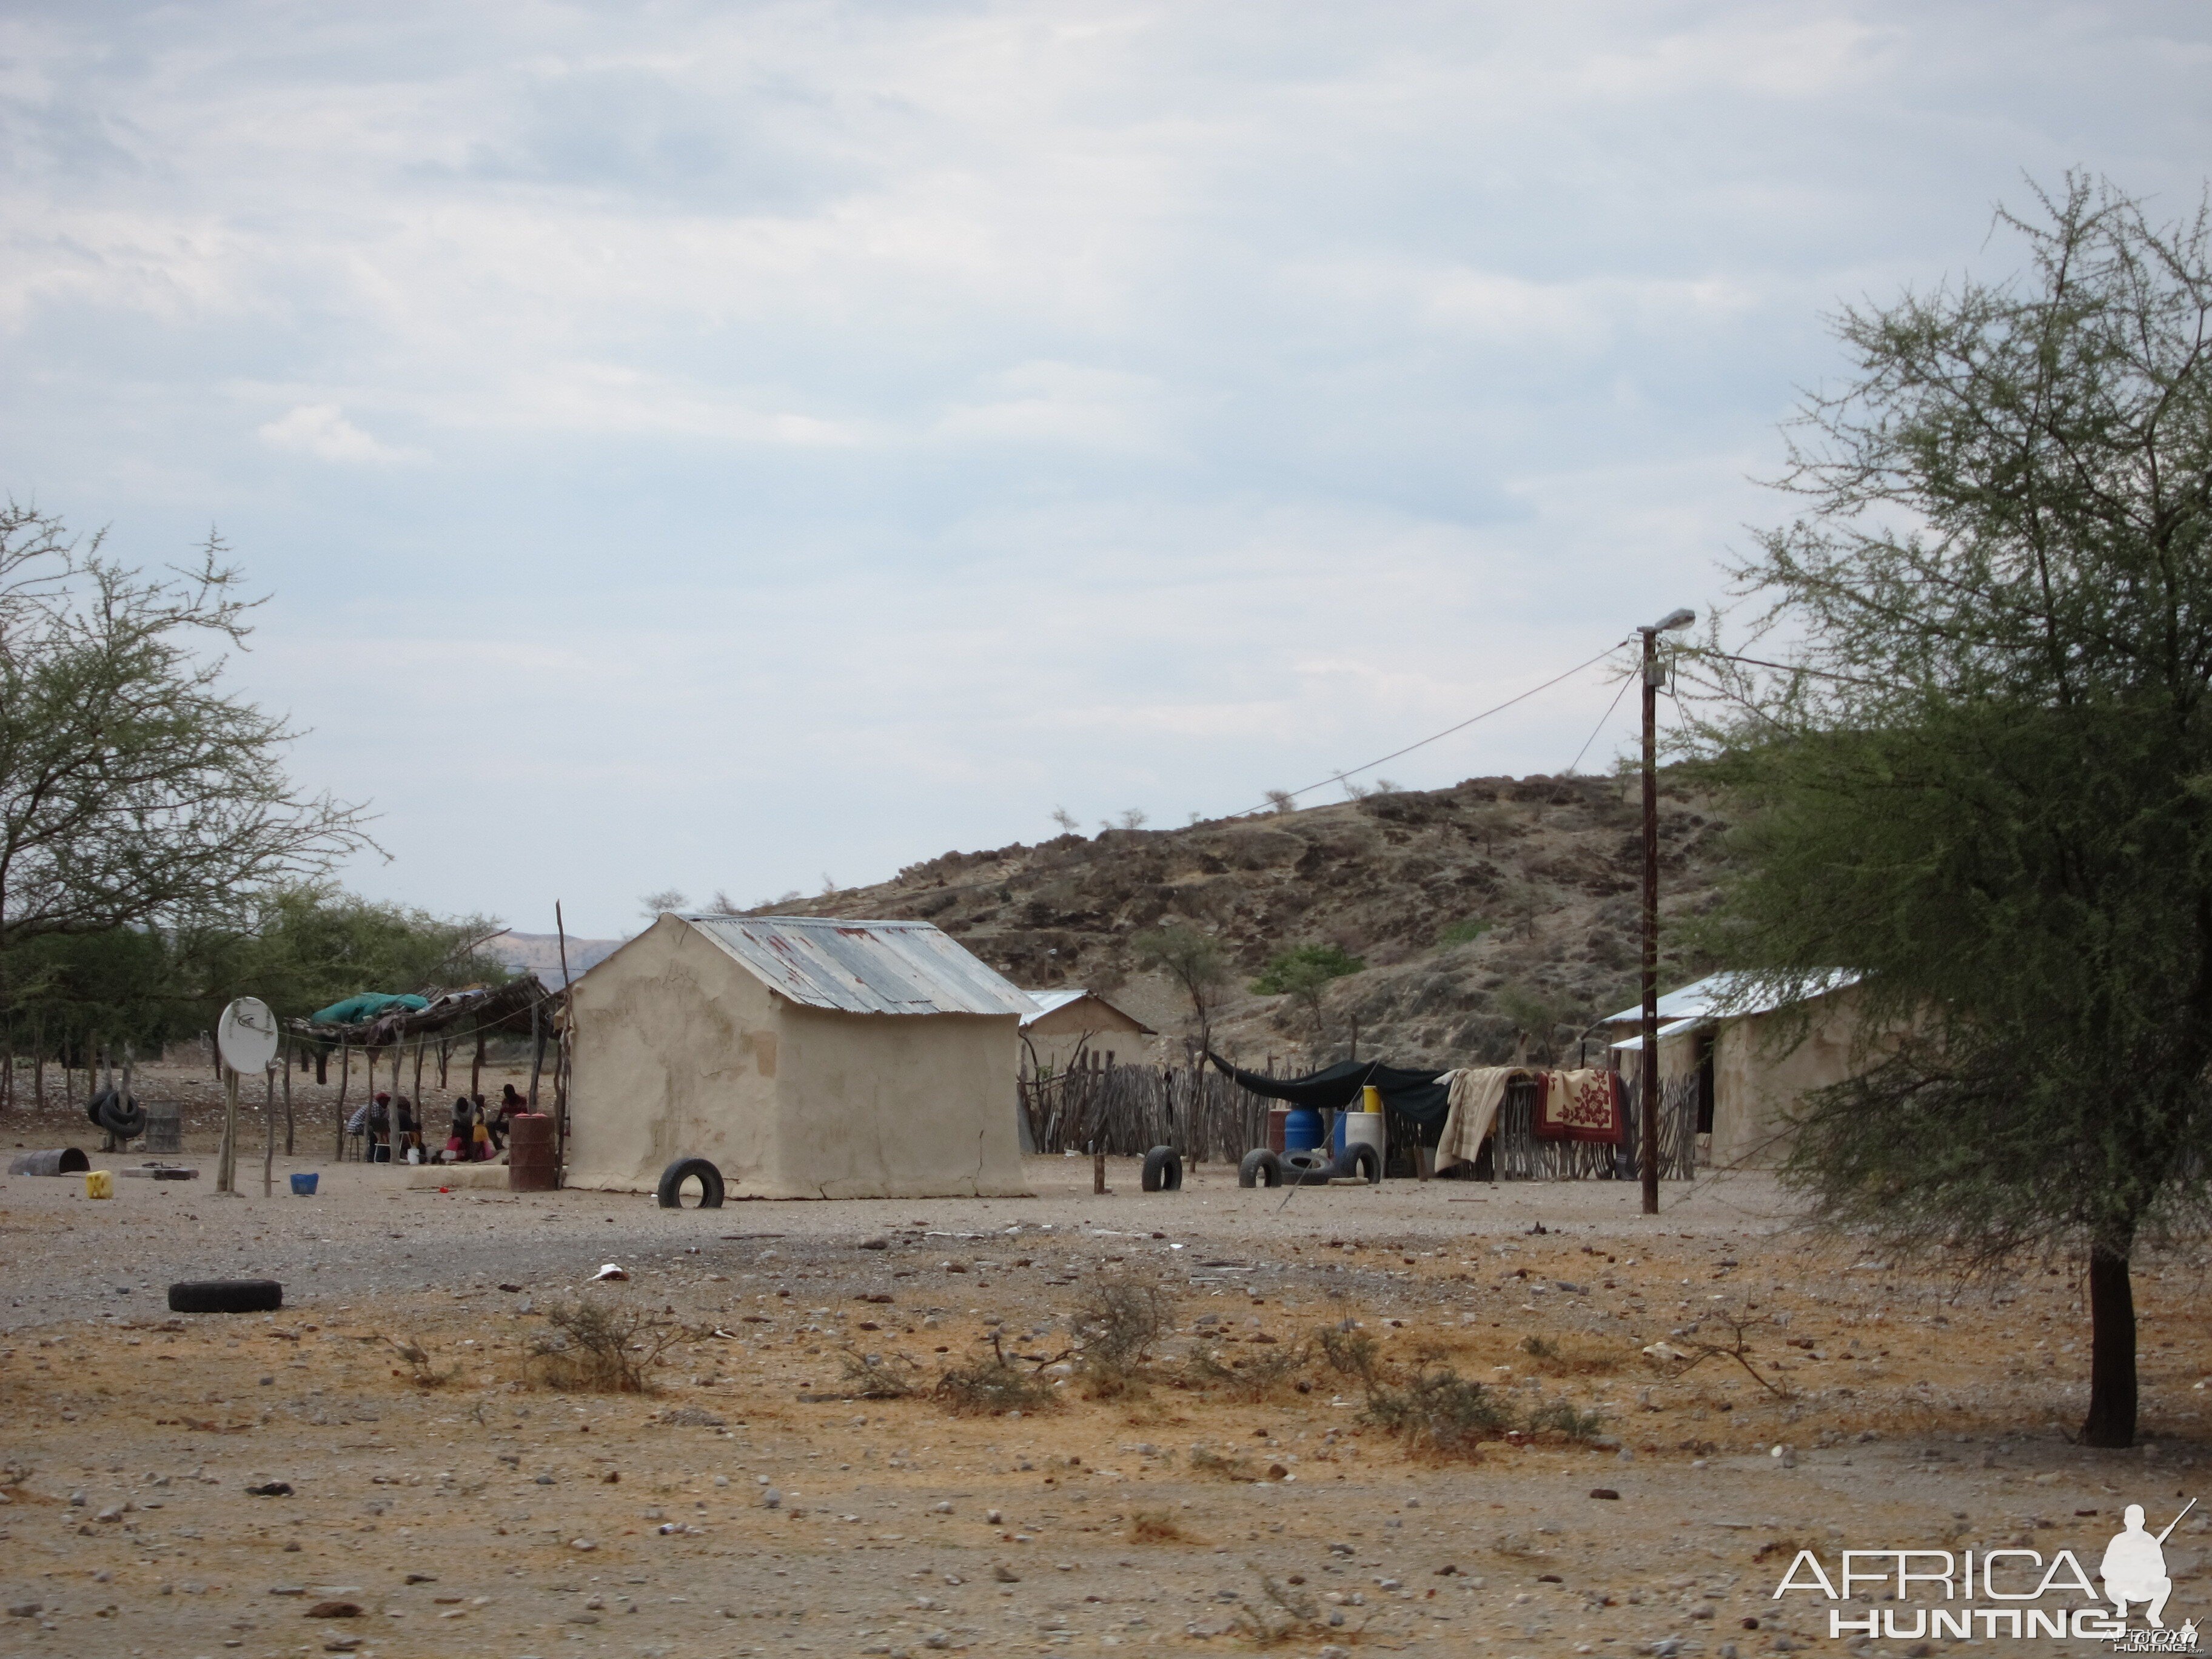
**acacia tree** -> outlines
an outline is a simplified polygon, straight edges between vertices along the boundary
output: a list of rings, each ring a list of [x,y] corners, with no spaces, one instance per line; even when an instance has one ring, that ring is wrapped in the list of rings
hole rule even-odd
[[[2031,217],[1999,216],[2030,255],[2021,275],[1996,284],[1969,281],[1841,314],[1837,329],[1857,368],[1847,386],[1804,405],[1784,486],[1806,499],[1798,520],[1766,536],[1738,574],[1760,601],[1767,641],[1703,664],[1717,711],[1698,735],[1747,811],[1738,843],[1745,871],[1703,942],[1787,985],[1844,966],[1864,975],[1863,1073],[1803,1101],[1784,1176],[1811,1197],[1818,1219],[1994,1265],[2027,1253],[2086,1259],[2093,1334],[2087,1443],[2130,1444],[2138,1417],[2130,1257],[2205,1220],[2212,1146],[2212,279],[2206,215],[2163,226],[2111,186],[2073,177]]]
[[[40,937],[187,925],[203,918],[234,915],[248,895],[273,884],[313,879],[365,839],[360,810],[294,787],[281,763],[293,731],[224,684],[225,652],[245,644],[252,606],[212,537],[192,567],[151,576],[106,556],[100,536],[75,541],[59,520],[9,501],[0,512],[0,954]]]
[[[1210,1049],[1212,1021],[1231,977],[1226,951],[1217,939],[1186,925],[1171,925],[1158,930],[1138,934],[1131,942],[1136,963],[1141,969],[1163,973],[1177,985],[1190,1002],[1199,1031],[1201,1053]]]

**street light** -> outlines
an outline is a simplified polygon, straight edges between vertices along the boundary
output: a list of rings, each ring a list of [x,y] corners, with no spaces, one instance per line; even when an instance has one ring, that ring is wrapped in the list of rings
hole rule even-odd
[[[1643,1013],[1639,1088],[1642,1101],[1641,1170],[1643,1213],[1658,1214],[1658,1127],[1659,1091],[1657,1073],[1658,868],[1656,757],[1656,696],[1666,673],[1656,653],[1658,634],[1684,630],[1697,621],[1694,611],[1679,607],[1656,623],[1638,628],[1643,644],[1642,670],[1644,866],[1643,891],[1642,988]]]

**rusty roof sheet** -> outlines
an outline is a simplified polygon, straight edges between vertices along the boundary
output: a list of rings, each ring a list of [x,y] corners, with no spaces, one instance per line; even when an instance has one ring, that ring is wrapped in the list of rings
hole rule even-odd
[[[817,1007],[861,1013],[1031,1015],[1036,1006],[1022,992],[933,924],[917,921],[861,921],[808,916],[759,917],[691,913],[680,918],[720,945],[774,990],[793,1001]]]

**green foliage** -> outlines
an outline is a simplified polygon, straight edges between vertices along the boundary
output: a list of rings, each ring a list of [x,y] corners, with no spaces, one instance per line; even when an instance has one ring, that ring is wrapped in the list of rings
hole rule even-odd
[[[514,976],[508,969],[478,947],[501,930],[501,923],[483,916],[441,918],[418,908],[361,898],[325,884],[279,890],[263,897],[248,932],[220,953],[216,989],[224,994],[258,994],[283,1017],[307,1013],[362,991],[410,992],[477,983],[500,984]]]
[[[154,928],[174,930],[234,915],[241,896],[273,884],[314,878],[364,840],[359,811],[295,791],[281,761],[293,732],[223,684],[226,650],[245,642],[252,606],[212,538],[193,568],[150,578],[105,556],[100,537],[73,541],[60,520],[10,502],[0,507],[0,948],[42,936]]]
[[[1359,972],[1365,967],[1364,962],[1333,944],[1298,945],[1274,955],[1251,983],[1253,992],[1265,995],[1306,994],[1336,979]]]
[[[1802,989],[1837,966],[1860,970],[1863,1074],[1805,1101],[1784,1173],[1831,1224],[1869,1227],[1896,1244],[1958,1243],[1981,1261],[2032,1249],[2083,1250],[2120,1270],[2139,1239],[2203,1224],[2212,1143],[2212,272],[2206,218],[2162,229],[2112,191],[2073,179],[2038,221],[2004,220],[2030,248],[2031,272],[1996,287],[1972,281],[1841,316],[1838,333],[1858,362],[1851,384],[1807,406],[1784,485],[1808,501],[1805,517],[1768,535],[1739,574],[1797,652],[1794,673],[1692,658],[1729,714],[1704,728],[1704,748],[1746,811],[1735,842],[1742,879],[1695,935],[1704,948]],[[2125,1445],[2134,1424],[2133,1351],[2106,1346],[2129,1322],[2100,1321],[2087,1437]]]
[[[1436,941],[1441,948],[1448,949],[1475,942],[1493,929],[1496,924],[1487,920],[1477,918],[1469,918],[1449,924],[1439,931]]]

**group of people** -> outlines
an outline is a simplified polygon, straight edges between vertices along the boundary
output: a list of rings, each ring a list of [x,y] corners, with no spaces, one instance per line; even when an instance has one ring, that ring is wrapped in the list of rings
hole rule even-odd
[[[363,1137],[365,1162],[451,1163],[489,1161],[505,1149],[512,1119],[529,1112],[527,1102],[510,1082],[496,1103],[488,1105],[482,1095],[455,1097],[443,1146],[433,1149],[426,1142],[426,1126],[410,1098],[378,1091],[348,1120],[348,1133]]]

